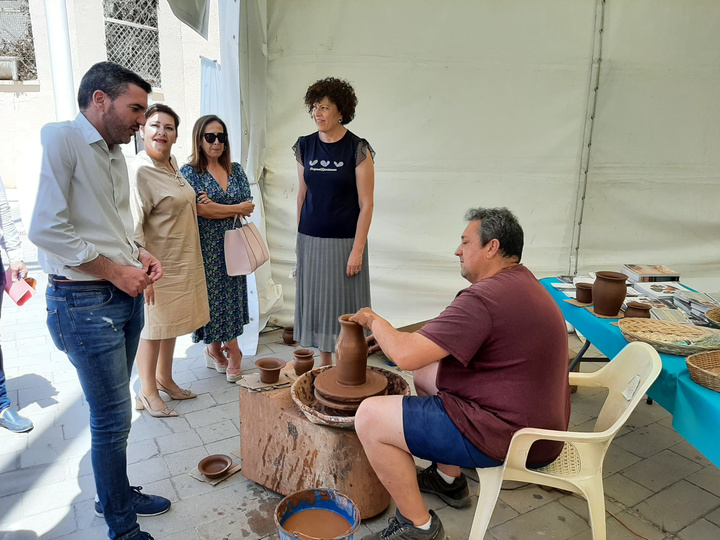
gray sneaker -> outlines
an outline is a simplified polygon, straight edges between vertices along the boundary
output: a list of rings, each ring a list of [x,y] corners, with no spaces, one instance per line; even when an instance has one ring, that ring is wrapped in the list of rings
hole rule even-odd
[[[443,525],[436,514],[431,509],[429,512],[431,516],[431,525],[428,531],[423,530],[415,526],[411,521],[407,519],[396,509],[396,517],[389,519],[387,528],[380,532],[364,536],[362,540],[446,540],[446,536]]]
[[[437,464],[433,463],[431,466],[419,472],[417,476],[418,484],[421,492],[430,493],[438,496],[447,504],[455,508],[461,508],[469,506],[471,502],[466,476],[462,473],[460,478],[456,478],[452,484],[448,484],[438,473],[437,468]]]

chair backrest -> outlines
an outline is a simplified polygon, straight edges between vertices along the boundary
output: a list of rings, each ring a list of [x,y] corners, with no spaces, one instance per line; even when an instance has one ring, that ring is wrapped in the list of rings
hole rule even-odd
[[[605,402],[599,414],[594,428],[594,432],[612,431],[617,432],[627,420],[634,409],[658,376],[662,368],[662,362],[658,353],[648,343],[634,342],[629,344],[611,361],[595,374],[602,386],[608,388],[608,394]]]

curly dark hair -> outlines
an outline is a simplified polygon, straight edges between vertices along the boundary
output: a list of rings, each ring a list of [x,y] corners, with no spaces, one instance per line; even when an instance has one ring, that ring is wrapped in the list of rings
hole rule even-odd
[[[357,98],[354,89],[348,81],[332,77],[328,77],[317,81],[308,88],[304,98],[304,102],[311,115],[314,104],[326,97],[337,106],[341,117],[340,123],[344,125],[349,123],[354,119],[357,102]]]

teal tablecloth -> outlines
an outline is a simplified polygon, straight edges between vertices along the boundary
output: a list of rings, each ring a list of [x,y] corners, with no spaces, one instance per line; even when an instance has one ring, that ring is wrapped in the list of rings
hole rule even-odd
[[[661,353],[663,368],[658,378],[649,390],[648,395],[673,415],[673,428],[712,462],[720,467],[720,394],[697,384],[691,379],[685,363],[685,358]],[[561,309],[566,320],[574,326],[599,350],[609,358],[614,358],[628,343],[617,326],[610,324],[618,319],[603,319],[596,317],[585,308],[575,306],[565,301],[568,297],[553,287],[552,283],[559,282],[554,278],[546,278],[539,280],[549,292]]]

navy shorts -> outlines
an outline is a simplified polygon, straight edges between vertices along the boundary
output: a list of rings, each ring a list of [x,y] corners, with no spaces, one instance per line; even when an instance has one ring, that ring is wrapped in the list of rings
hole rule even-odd
[[[454,465],[466,468],[483,468],[499,466],[503,463],[487,456],[474,446],[459,430],[449,417],[440,398],[436,396],[423,397],[415,396],[404,396],[403,401],[403,424],[405,440],[411,453],[420,458],[443,464]]]

